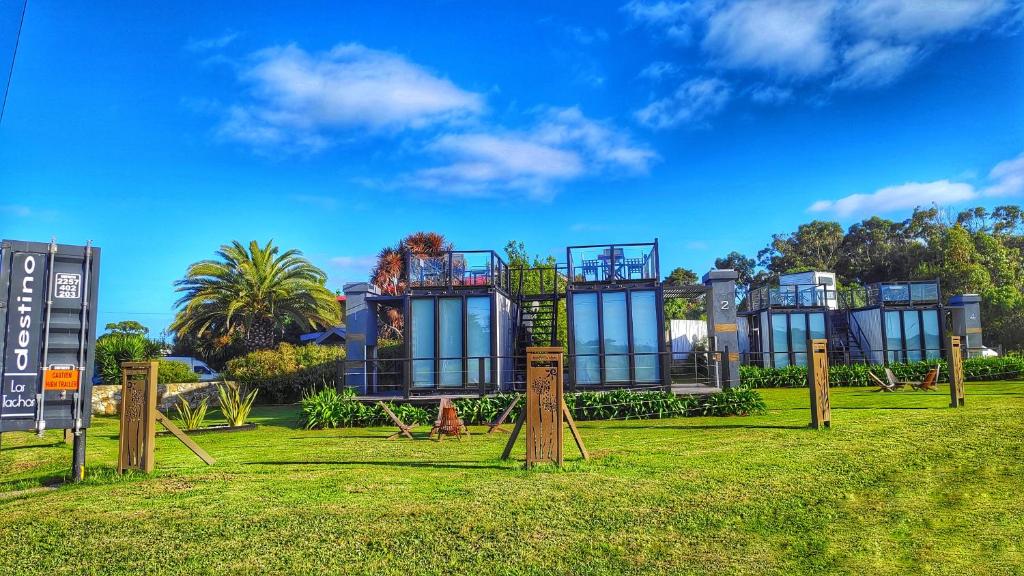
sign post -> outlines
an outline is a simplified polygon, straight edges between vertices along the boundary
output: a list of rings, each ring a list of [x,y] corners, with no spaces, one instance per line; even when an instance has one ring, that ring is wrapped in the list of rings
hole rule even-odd
[[[963,359],[961,338],[958,336],[949,336],[947,346],[947,360],[950,382],[950,408],[963,407],[965,402],[964,385]]]
[[[5,240],[0,243],[0,363],[2,367],[0,386],[0,433],[13,431],[34,432],[41,435],[49,428],[62,429],[73,444],[72,481],[82,480],[84,472],[85,436],[92,415],[87,406],[91,398],[100,250],[90,244],[79,246]]]
[[[563,383],[563,349],[559,347],[527,347],[526,404],[520,414],[501,458],[507,460],[525,421],[526,427],[526,467],[530,468],[538,463],[547,462],[562,466],[563,462],[563,417],[568,424],[572,435],[584,459],[588,459],[589,455],[564,400]]]
[[[154,468],[153,452],[155,443],[155,430],[158,422],[208,465],[213,465],[216,461],[197,445],[162,413],[157,410],[157,392],[159,363],[155,361],[149,362],[125,362],[121,364],[122,388],[120,411],[121,422],[119,440],[118,473],[122,474],[127,470],[133,469],[151,473]]]
[[[812,339],[808,341],[811,361],[807,371],[808,384],[810,395],[811,417],[811,427],[815,429],[830,427],[829,371],[829,366],[827,350],[827,339]]]

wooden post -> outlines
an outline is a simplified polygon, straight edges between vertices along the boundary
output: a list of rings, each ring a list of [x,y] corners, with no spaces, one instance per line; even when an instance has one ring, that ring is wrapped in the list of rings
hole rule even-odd
[[[815,429],[830,427],[829,372],[829,367],[827,345],[827,339],[813,339],[808,341],[808,349],[810,353],[810,362],[808,366],[807,375],[810,396],[811,418],[811,427]]]
[[[153,453],[155,438],[158,362],[125,362],[121,364],[122,382],[120,409],[120,423],[118,469],[119,474],[132,468],[147,473],[152,473],[154,466]]]
[[[950,407],[954,408],[964,406],[965,401],[964,386],[964,377],[962,359],[962,345],[960,336],[949,336],[947,344],[947,360],[950,383]]]
[[[215,464],[214,459],[197,445],[164,415],[157,410],[157,391],[159,362],[125,362],[121,364],[122,380],[122,394],[120,408],[121,423],[119,441],[118,473],[122,473],[126,470],[135,469],[148,473],[152,472],[154,468],[155,427],[158,422],[162,425],[208,465]]]
[[[563,349],[559,347],[527,347],[527,390],[525,403],[502,455],[502,459],[508,458],[525,422],[526,428],[526,465],[528,469],[541,462],[551,462],[559,466],[563,465],[563,419],[568,422],[572,435],[584,459],[588,459],[589,455],[564,400],[563,393]]]

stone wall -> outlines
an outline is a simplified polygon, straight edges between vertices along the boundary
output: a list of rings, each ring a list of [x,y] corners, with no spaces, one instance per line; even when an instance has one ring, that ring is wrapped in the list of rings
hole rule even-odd
[[[197,405],[203,397],[209,398],[208,404],[211,408],[219,405],[217,386],[218,382],[199,382],[195,383],[182,383],[162,384],[158,385],[157,398],[158,410],[166,414],[184,396],[193,406]],[[121,399],[121,385],[94,385],[92,396],[92,415],[117,415]]]

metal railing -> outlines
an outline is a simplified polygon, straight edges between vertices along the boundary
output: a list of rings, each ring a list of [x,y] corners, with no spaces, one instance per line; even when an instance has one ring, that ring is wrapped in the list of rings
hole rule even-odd
[[[651,243],[614,244],[567,247],[567,264],[570,284],[581,283],[602,283],[624,281],[658,281],[660,272],[658,258],[658,245],[656,241]]]

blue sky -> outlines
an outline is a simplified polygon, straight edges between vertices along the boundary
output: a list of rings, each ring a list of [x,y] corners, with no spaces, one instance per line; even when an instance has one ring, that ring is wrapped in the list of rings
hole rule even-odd
[[[965,206],[1019,203],[1024,190],[1024,45],[1021,2],[1007,0],[717,1],[701,2],[523,3],[280,3],[56,3],[30,0],[0,136],[0,237],[80,243],[90,239],[104,250],[100,321],[136,318],[158,332],[172,319],[173,283],[188,266],[231,239],[273,239],[283,246],[298,248],[329,273],[331,288],[363,278],[377,250],[421,228],[441,231],[459,247],[501,249],[508,239],[523,240],[532,253],[563,255],[567,244],[661,240],[663,270],[679,265],[706,272],[715,258],[735,249],[753,255],[775,234],[817,217],[852,223],[873,213],[902,220],[915,205]]]

